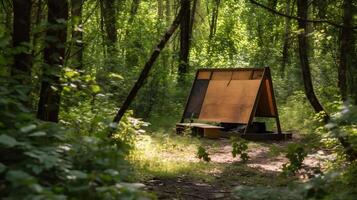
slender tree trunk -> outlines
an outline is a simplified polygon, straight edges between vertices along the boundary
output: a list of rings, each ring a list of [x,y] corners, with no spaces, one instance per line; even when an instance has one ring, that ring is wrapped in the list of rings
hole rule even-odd
[[[220,2],[220,0],[215,0],[215,4],[213,8],[212,13],[210,25],[209,40],[211,41],[213,38],[216,32],[217,23],[219,10]]]
[[[104,23],[104,14],[105,10],[104,9],[103,0],[100,0],[100,16],[99,14],[100,22],[99,24],[100,28],[99,26],[101,33],[102,41],[102,45],[104,57],[105,58],[107,57],[106,42],[107,41],[105,32]]]
[[[116,23],[116,15],[115,0],[104,0],[100,1],[102,2],[103,11],[102,13],[104,21],[104,26],[106,35],[106,39],[105,43],[107,48],[108,55],[113,56],[117,53],[116,43],[118,42]]]
[[[33,26],[37,26],[36,27],[41,25],[43,19],[44,9],[43,0],[37,0],[36,3],[36,4],[33,9],[36,8],[36,12],[35,10],[36,15],[35,17]],[[32,52],[32,56],[34,59],[41,49],[41,47],[38,47],[38,45],[43,34],[42,32],[33,32],[32,35],[32,45],[33,47]]]
[[[354,43],[352,25],[353,17],[352,12],[353,14],[353,5],[352,0],[344,0],[343,3],[343,27],[340,34],[340,49],[339,56],[338,79],[338,86],[340,90],[341,97],[343,101],[346,101],[348,96],[347,91],[347,70],[352,67],[352,65],[351,67],[353,57],[352,57],[354,49]]]
[[[125,51],[125,66],[129,67],[130,66],[137,66],[140,59],[139,57],[139,53],[138,49],[140,49],[142,48],[142,44],[140,40],[133,40],[129,37],[132,35],[132,29],[128,28],[125,33],[125,37],[127,42],[127,48],[123,51]],[[141,0],[132,0],[130,15],[128,21],[128,26],[132,26],[135,18],[137,14]]]
[[[328,118],[328,117],[327,113],[322,106],[316,96],[313,87],[310,69],[308,56],[309,46],[307,34],[308,30],[307,29],[307,24],[306,20],[298,20],[298,26],[301,31],[298,35],[299,52],[300,62],[302,72],[305,91],[305,93],[309,101],[316,113],[320,113],[321,112],[325,113],[325,119],[327,122]],[[298,0],[297,2],[298,12],[298,16],[302,19],[307,19],[308,9],[308,0]]]
[[[167,0],[165,1],[165,5],[166,9],[165,10],[166,23],[167,27],[171,21],[171,6],[170,1],[172,0]]]
[[[140,4],[141,0],[132,0],[132,2],[130,12],[130,17],[128,21],[129,24],[131,24],[135,18],[136,15]]]
[[[37,116],[39,119],[47,121],[58,122],[58,118],[60,106],[60,96],[62,89],[60,82],[60,77],[61,69],[63,66],[65,54],[65,46],[67,35],[68,4],[66,0],[48,0],[48,25],[46,33],[46,47],[44,50],[44,63],[43,71],[40,95],[40,100],[39,100]]]
[[[122,117],[128,108],[135,97],[139,90],[142,86],[150,71],[152,67],[160,53],[164,48],[166,44],[178,27],[183,17],[184,11],[182,7],[175,19],[153,51],[149,59],[144,66],[144,67],[138,79],[124,102],[118,111],[116,115],[113,120],[114,123],[119,123]],[[109,136],[111,136],[111,132]]]
[[[84,0],[71,0],[71,15],[73,23],[72,24],[72,40],[73,46],[72,55],[74,55],[75,61],[75,65],[77,69],[83,69],[83,52],[84,48],[83,43],[83,37],[82,12]]]
[[[181,0],[181,9],[182,7],[184,13],[180,25],[180,49],[179,58],[178,77],[178,81],[182,83],[185,79],[185,76],[188,70],[189,64],[189,58],[190,38],[190,14],[191,16],[190,9],[190,0]]]
[[[287,63],[288,65],[289,59],[289,51],[290,41],[291,23],[291,19],[289,18],[285,18],[285,25],[283,45],[282,58],[281,73],[281,77],[284,77],[285,75],[285,71]],[[286,3],[285,14],[290,15],[291,0],[287,0]]]
[[[31,18],[31,14],[32,0],[13,0],[13,11],[14,15],[13,20],[13,48],[23,48],[23,50],[17,51],[14,56],[14,61],[11,70],[11,75],[25,85],[30,85],[31,81],[32,56],[29,48],[30,44],[30,34]]]
[[[214,0],[215,4],[213,8],[212,13],[211,19],[209,25],[210,23],[210,28],[208,41],[208,45],[207,52],[210,56],[212,48],[212,41],[216,33],[216,30],[218,17],[220,2],[222,1],[218,0]],[[208,11],[208,8],[207,9]]]
[[[196,12],[198,1],[199,0],[193,0],[193,3],[191,11],[190,22],[189,30],[190,44],[191,44],[193,36],[193,30],[195,19]]]
[[[159,24],[163,18],[163,13],[164,15],[163,8],[163,0],[158,0],[158,18]]]
[[[330,118],[319,102],[314,92],[312,83],[311,76],[308,59],[308,43],[306,33],[307,35],[307,24],[306,20],[298,20],[299,29],[303,30],[298,34],[299,49],[300,59],[303,76],[303,79],[305,88],[305,92],[307,97],[315,111],[317,113],[323,112],[325,115],[324,120],[326,124]],[[357,159],[357,153],[349,142],[348,139],[342,136],[337,137],[343,147],[347,156],[350,161],[353,161]],[[298,16],[302,19],[307,19],[308,7],[308,0],[297,0],[298,12]]]

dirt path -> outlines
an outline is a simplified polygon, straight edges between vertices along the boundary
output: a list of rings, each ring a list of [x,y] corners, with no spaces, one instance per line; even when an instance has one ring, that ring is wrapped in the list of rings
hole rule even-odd
[[[286,178],[281,175],[281,171],[282,165],[288,161],[284,156],[283,151],[290,142],[277,142],[255,143],[250,143],[248,155],[250,156],[248,163],[242,163],[239,158],[233,158],[231,154],[232,147],[227,139],[222,139],[212,142],[208,141],[204,143],[205,148],[207,149],[210,155],[212,165],[220,166],[217,171],[217,169],[209,171],[208,175],[212,177],[209,181],[195,177],[191,177],[184,174],[177,177],[165,178],[155,177],[145,183],[148,190],[156,193],[159,199],[204,199],[208,200],[219,199],[234,199],[231,194],[234,187],[241,185],[248,185],[255,186],[259,185],[270,186],[283,186],[290,182],[296,178]],[[320,156],[322,152],[308,156],[305,162],[306,166],[311,167],[318,166],[319,162],[318,156]]]

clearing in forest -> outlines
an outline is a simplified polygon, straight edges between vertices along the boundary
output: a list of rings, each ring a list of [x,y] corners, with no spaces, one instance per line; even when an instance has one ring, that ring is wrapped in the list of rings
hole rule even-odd
[[[297,138],[292,141],[270,142],[249,142],[248,149],[249,160],[245,163],[240,160],[239,156],[235,158],[232,157],[232,147],[229,139],[224,139],[212,140],[187,136],[165,135],[158,134],[157,136],[150,136],[146,135],[142,136],[136,145],[136,149],[131,156],[131,160],[138,170],[137,179],[146,185],[146,190],[156,193],[159,199],[233,199],[232,191],[235,187],[240,185],[253,186],[285,186],[292,181],[305,178],[300,176],[288,177],[282,176],[282,164],[289,162],[285,155],[286,149],[289,143],[301,142]],[[322,160],[327,158],[324,152],[315,150],[307,156],[304,162],[306,168],[312,168],[321,165]],[[207,151],[211,160],[210,162],[201,161],[197,156],[197,148],[200,146],[204,147]]]

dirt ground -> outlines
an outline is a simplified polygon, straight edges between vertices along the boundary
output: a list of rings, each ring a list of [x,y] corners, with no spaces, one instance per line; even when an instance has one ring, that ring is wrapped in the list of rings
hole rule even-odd
[[[273,186],[283,186],[294,180],[307,178],[302,176],[298,176],[291,178],[282,177],[281,173],[283,164],[288,162],[284,155],[283,150],[291,141],[257,143],[249,144],[249,161],[243,164],[239,158],[233,158],[231,154],[232,148],[228,139],[221,139],[214,142],[214,146],[210,143],[204,146],[208,151],[211,159],[211,163],[223,166],[223,170],[213,171],[208,173],[213,178],[209,181],[185,175],[171,178],[163,178],[155,177],[145,182],[146,189],[157,194],[158,198],[163,200],[170,199],[203,199],[207,200],[220,199],[234,199],[232,195],[232,191],[236,186],[243,185],[258,186],[256,185]],[[320,166],[323,160],[328,158],[323,151],[317,151],[308,155],[304,162],[306,168],[312,169]],[[198,157],[197,160],[192,162],[198,162]]]

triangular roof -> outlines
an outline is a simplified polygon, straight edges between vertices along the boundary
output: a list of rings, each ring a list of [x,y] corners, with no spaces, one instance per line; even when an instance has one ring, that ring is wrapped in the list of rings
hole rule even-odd
[[[246,124],[250,125],[255,117],[269,117],[276,118],[278,131],[280,133],[280,126],[277,108],[273,90],[272,80],[269,68],[226,68],[222,69],[198,69],[195,80],[182,117],[182,122],[186,119],[197,119],[201,121],[232,123]]]

